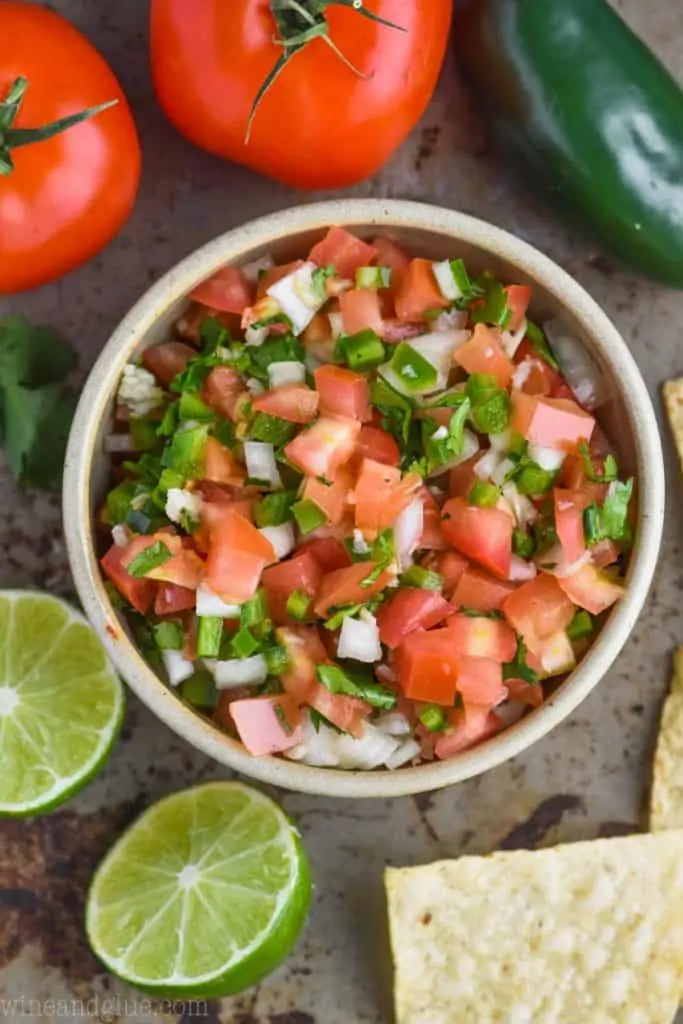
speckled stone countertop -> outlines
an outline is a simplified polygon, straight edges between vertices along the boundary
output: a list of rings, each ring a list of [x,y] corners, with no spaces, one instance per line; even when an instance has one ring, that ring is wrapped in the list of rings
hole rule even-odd
[[[125,825],[149,802],[179,787],[227,774],[180,740],[131,697],[122,740],[102,777],[63,810],[31,822],[0,821],[0,1016],[28,1023],[81,1017],[144,1024],[156,1020],[234,1024],[387,1024],[390,1020],[390,970],[383,907],[382,872],[385,864],[411,864],[461,853],[547,844],[633,831],[642,825],[655,730],[675,644],[681,642],[680,478],[670,442],[664,435],[669,477],[669,511],[659,572],[638,627],[610,674],[568,721],[525,754],[479,778],[437,794],[397,800],[353,803],[282,793],[276,794],[299,824],[311,854],[316,882],[315,906],[304,938],[288,965],[243,997],[203,1006],[156,1006],[102,973],[86,948],[81,923],[85,887],[96,862]],[[115,324],[151,282],[193,248],[246,219],[309,199],[201,153],[177,136],[157,109],[146,70],[146,4],[111,0],[62,0],[56,6],[82,28],[108,57],[126,88],[140,126],[144,152],[144,178],[136,212],[122,234],[100,257],[58,284],[0,304],[0,313],[19,311],[62,328],[79,348],[85,375]],[[587,241],[562,228],[482,148],[480,134],[449,66],[424,122],[382,174],[353,194],[413,198],[459,208],[497,223],[534,243],[575,275],[605,308],[632,347],[662,417],[659,389],[663,379],[683,372],[683,296],[639,280],[598,254]],[[0,586],[36,585],[67,596],[72,594],[57,499],[17,491],[0,467]],[[666,0],[620,0],[621,12],[683,80],[679,12]]]

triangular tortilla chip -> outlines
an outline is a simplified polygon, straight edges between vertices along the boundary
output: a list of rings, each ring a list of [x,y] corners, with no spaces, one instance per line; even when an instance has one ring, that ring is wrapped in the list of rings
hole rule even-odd
[[[674,657],[674,672],[669,695],[664,703],[657,742],[654,764],[650,804],[650,829],[654,831],[683,828],[683,648],[679,648]]]
[[[395,964],[396,1024],[672,1024],[683,985],[683,831],[663,833],[572,844],[535,852],[500,852],[488,857],[468,857],[410,869],[386,870],[391,938]]]
[[[664,403],[676,448],[683,468],[683,377],[665,382],[662,387]]]

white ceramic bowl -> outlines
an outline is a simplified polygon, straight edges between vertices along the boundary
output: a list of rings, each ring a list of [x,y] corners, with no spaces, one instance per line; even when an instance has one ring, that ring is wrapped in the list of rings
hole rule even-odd
[[[84,388],[70,436],[64,480],[64,524],[72,572],[84,609],[123,678],[156,715],[187,741],[226,766],[264,782],[299,791],[347,797],[389,797],[436,789],[481,773],[524,751],[563,720],[600,681],[629,637],[647,594],[656,565],[663,525],[665,484],[660,439],[651,402],[633,357],[614,326],[581,286],[559,267],[530,245],[491,225],[453,211],[411,202],[372,199],[331,201],[295,208],[262,218],[224,234],[184,259],[146,292],[113,334],[95,365]],[[391,771],[355,772],[315,768],[274,757],[256,758],[189,706],[154,673],[131,641],[124,622],[110,602],[99,571],[93,537],[94,513],[106,490],[109,468],[102,442],[110,427],[114,396],[124,365],[152,344],[165,338],[194,286],[225,264],[247,262],[271,252],[279,263],[302,254],[334,223],[366,235],[388,231],[414,254],[439,259],[461,255],[475,272],[488,268],[505,280],[531,284],[534,290],[533,319],[556,317],[589,351],[610,385],[611,397],[598,414],[619,450],[621,467],[637,474],[639,503],[636,537],[627,576],[627,591],[578,667],[537,710],[494,738],[445,761]]]

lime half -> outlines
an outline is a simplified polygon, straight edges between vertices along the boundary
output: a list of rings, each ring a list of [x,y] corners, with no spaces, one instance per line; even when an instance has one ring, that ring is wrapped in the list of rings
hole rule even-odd
[[[97,870],[88,897],[85,926],[95,955],[118,977],[146,991],[175,996],[223,996],[239,992],[275,969],[291,951],[304,925],[310,903],[311,885],[307,859],[298,832],[279,807],[262,793],[240,783],[214,782],[169,796],[147,810],[119,840]]]
[[[122,684],[109,665],[104,649],[85,619],[69,605],[51,595],[27,591],[0,591],[0,816],[25,816],[50,810],[86,784],[99,770],[114,745],[123,716],[124,700]]]

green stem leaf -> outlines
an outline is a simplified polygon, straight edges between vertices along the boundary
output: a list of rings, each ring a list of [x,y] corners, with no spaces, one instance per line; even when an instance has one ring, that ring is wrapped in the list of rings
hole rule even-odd
[[[4,99],[0,104],[0,132],[10,128],[17,114],[25,92],[28,86],[28,79],[20,75],[13,81]]]
[[[345,7],[354,11],[366,18],[378,24],[404,32],[408,32],[407,28],[383,18],[366,9],[363,4],[362,0],[325,0],[324,6],[340,6]]]
[[[12,149],[39,142],[45,141],[94,116],[119,103],[118,98],[105,103],[97,105],[37,128],[10,128],[0,133],[0,144],[7,148]]]

